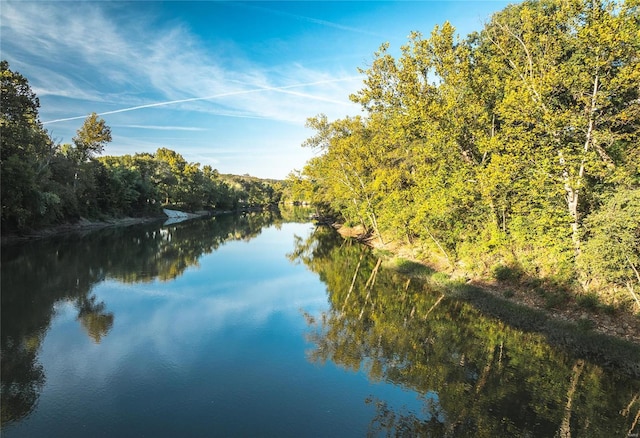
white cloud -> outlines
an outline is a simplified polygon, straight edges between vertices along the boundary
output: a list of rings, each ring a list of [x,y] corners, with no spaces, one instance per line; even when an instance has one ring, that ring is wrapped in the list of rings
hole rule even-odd
[[[307,118],[323,112],[332,119],[359,112],[359,107],[349,101],[348,96],[358,88],[361,80],[354,72],[332,71],[332,61],[314,65],[280,59],[269,65],[250,60],[239,44],[228,40],[203,41],[177,19],[163,24],[156,16],[135,14],[128,4],[116,2],[37,2],[5,3],[0,12],[4,56],[14,69],[25,75],[41,101],[40,118],[59,142],[70,142],[83,119],[92,111],[101,114],[113,129],[113,141],[107,152],[111,154],[155,151],[160,146],[174,148],[189,160],[213,143],[223,147],[230,144],[232,136],[238,149],[238,157],[211,157],[205,164],[237,166],[252,159],[239,148],[271,140],[279,146],[253,161],[254,165],[266,168],[272,178],[276,171],[283,177],[291,167],[301,167],[299,145],[304,139],[298,135]],[[278,125],[265,135],[266,121],[283,122],[289,126]],[[177,133],[170,137],[151,137],[152,133],[171,132]],[[263,176],[257,170],[245,168],[244,172]],[[291,126],[297,129],[295,136],[287,132]],[[250,125],[238,125],[243,119]]]
[[[316,96],[300,92],[288,91],[292,88],[303,87],[309,87],[334,82],[352,81],[360,77],[345,77],[309,83],[295,84],[276,87],[271,86],[220,93],[215,95],[195,97],[175,100],[157,102],[129,107],[109,111],[99,112],[101,116],[126,112],[149,108],[201,101],[205,101],[217,99],[223,99],[231,97],[244,97],[251,93],[251,104],[255,107],[255,94],[266,92],[275,92],[303,98],[306,100],[311,99],[340,105],[353,106],[350,103],[320,96]],[[264,118],[285,121],[299,121],[301,116],[297,112],[291,119],[283,118],[280,113],[272,114],[263,110],[264,115],[258,116],[225,113],[224,115],[235,117]],[[44,124],[48,124],[72,120],[83,119],[86,115],[69,117],[53,120],[45,121]],[[266,108],[277,108],[277,104],[272,104]],[[241,102],[241,100],[237,100],[236,103]],[[286,102],[290,104],[294,102]]]
[[[207,129],[199,127],[172,126],[166,125],[113,125],[112,128],[124,128],[141,129],[156,130],[179,131],[207,131]]]
[[[309,287],[313,274],[301,269],[298,274],[268,279],[252,286],[243,281],[216,283],[180,290],[174,283],[122,284],[115,281],[108,281],[97,286],[95,294],[106,302],[107,309],[115,313],[114,327],[102,341],[103,349],[82,337],[69,348],[69,340],[64,334],[48,338],[45,354],[51,368],[64,369],[78,378],[90,378],[99,381],[107,378],[118,370],[131,354],[140,349],[149,347],[164,361],[188,363],[199,350],[192,348],[189,342],[205,342],[236,326],[241,320],[244,328],[256,332],[275,314],[287,315],[292,320],[301,321],[300,308],[316,314],[327,306],[324,285],[316,281]],[[78,324],[74,317],[78,314],[69,303],[61,303],[58,308],[61,317],[52,322],[53,326]],[[125,312],[114,310],[124,305],[133,311]],[[62,349],[66,351],[65,355],[54,354]]]
[[[104,4],[70,3],[8,3],[3,6],[2,31],[14,42],[7,48],[10,55],[25,64],[27,56],[39,61],[28,68],[34,77],[34,90],[41,96],[53,96],[103,103],[121,107],[101,112],[107,114],[171,104],[182,104],[180,108],[233,117],[257,117],[296,122],[304,121],[299,112],[311,101],[326,103],[317,112],[331,112],[333,105],[354,107],[347,99],[359,78],[309,69],[298,64],[273,66],[266,70],[244,59],[239,49],[234,47],[234,59],[220,55],[218,47],[205,47],[181,25],[163,29],[153,28],[143,17],[135,23],[121,17],[123,11],[118,11],[120,21],[116,22],[103,10]],[[233,111],[221,112],[203,100],[220,99]],[[80,114],[70,114],[55,120],[83,118],[94,109],[89,107]],[[286,90],[307,83],[305,91]],[[279,91],[278,96],[262,91]]]

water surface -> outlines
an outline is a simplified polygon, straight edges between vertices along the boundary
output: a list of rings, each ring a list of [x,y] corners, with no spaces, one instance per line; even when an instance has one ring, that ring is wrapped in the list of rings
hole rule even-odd
[[[2,435],[7,437],[166,436],[469,436],[626,436],[637,432],[640,407],[640,383],[632,377],[598,365],[548,345],[542,336],[515,330],[419,283],[383,269],[368,249],[308,223],[287,223],[276,216],[257,214],[192,221],[168,226],[151,225],[105,230],[81,236],[66,236],[2,248]]]
[[[318,315],[329,309],[325,284],[302,264],[292,264],[286,256],[294,249],[294,236],[314,232],[311,224],[287,223],[269,226],[262,215],[189,222],[167,227],[140,227],[106,230],[82,237],[70,236],[8,248],[3,251],[2,278],[2,344],[3,436],[79,436],[325,436],[358,435],[366,429],[374,410],[363,402],[371,393],[402,405],[417,405],[415,393],[391,385],[369,382],[366,376],[347,372],[334,365],[320,366],[307,360],[307,314]]]

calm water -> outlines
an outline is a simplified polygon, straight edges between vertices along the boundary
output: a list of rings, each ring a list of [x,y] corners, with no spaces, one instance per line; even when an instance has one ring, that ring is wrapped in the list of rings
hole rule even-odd
[[[523,333],[484,317],[468,305],[446,298],[422,285],[384,269],[368,249],[306,223],[288,223],[267,214],[193,221],[164,227],[158,225],[105,230],[81,236],[68,236],[2,248],[2,437],[185,436],[264,437],[409,436],[564,436],[626,437],[639,431],[640,382],[631,376],[605,368],[548,346],[540,335]]]

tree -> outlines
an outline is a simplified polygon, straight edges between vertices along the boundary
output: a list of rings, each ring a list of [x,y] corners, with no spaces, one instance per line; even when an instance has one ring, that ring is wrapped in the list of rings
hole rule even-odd
[[[2,228],[25,229],[35,225],[39,221],[45,220],[60,201],[57,195],[49,191],[49,165],[55,150],[55,145],[38,119],[39,101],[31,89],[27,79],[19,73],[10,70],[8,62],[3,60],[0,64],[1,84],[0,149],[0,173],[2,177],[1,191],[2,203]]]
[[[531,1],[511,6],[494,16],[483,32],[484,38],[491,42],[492,55],[504,67],[497,72],[504,80],[504,97],[497,107],[504,134],[511,134],[505,140],[520,144],[525,137],[530,148],[518,154],[520,161],[524,157],[534,165],[526,172],[544,177],[551,191],[546,196],[563,197],[571,220],[572,239],[575,249],[579,253],[581,221],[589,212],[599,184],[607,183],[629,173],[624,168],[625,157],[637,149],[638,122],[636,117],[640,106],[638,84],[640,73],[637,54],[640,48],[637,30],[640,19],[637,6],[630,2],[572,0],[567,2],[551,1]]]
[[[313,147],[324,153],[323,157],[315,163],[320,166],[316,169],[308,167],[309,176],[317,179],[326,186],[325,200],[336,210],[340,211],[349,222],[360,224],[371,230],[382,240],[382,236],[378,227],[377,211],[382,193],[376,189],[375,178],[376,167],[381,164],[376,158],[376,144],[373,140],[374,133],[367,125],[366,120],[359,117],[341,119],[330,123],[324,114],[308,120],[307,126],[315,129],[318,133],[306,142],[304,146]]]
[[[179,202],[181,201],[180,188],[184,183],[184,171],[187,164],[186,160],[178,153],[167,148],[159,148],[154,155],[158,164],[156,177],[160,191],[164,195],[166,204]]]
[[[344,216],[347,221],[360,221],[383,234],[386,240],[404,239],[431,252],[445,255],[451,266],[463,265],[486,272],[494,263],[517,263],[527,273],[572,285],[578,276],[576,261],[581,251],[581,222],[615,191],[636,189],[640,184],[640,44],[640,11],[637,1],[589,0],[530,0],[509,6],[492,17],[481,31],[461,40],[449,22],[435,28],[428,38],[414,31],[397,58],[390,54],[389,44],[382,44],[369,68],[359,70],[366,75],[362,89],[350,97],[365,110],[365,116],[331,122],[324,117],[312,119],[309,126],[317,131],[303,146],[314,146],[322,153],[308,162],[299,181],[316,186],[305,190]]]
[[[77,131],[77,135],[72,139],[80,155],[80,159],[82,163],[100,154],[104,151],[104,147],[112,140],[111,129],[103,119],[99,118],[95,111],[86,118],[81,128]]]

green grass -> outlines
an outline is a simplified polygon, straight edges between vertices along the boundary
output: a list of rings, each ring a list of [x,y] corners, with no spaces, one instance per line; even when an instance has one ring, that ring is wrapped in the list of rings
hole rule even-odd
[[[595,324],[589,319],[585,318],[573,322],[558,320],[551,317],[542,309],[535,309],[504,299],[514,295],[513,289],[506,289],[503,293],[503,297],[495,296],[479,287],[468,283],[462,279],[453,279],[446,273],[436,271],[419,263],[400,258],[391,258],[386,263],[387,267],[409,276],[427,279],[434,289],[440,291],[448,297],[462,300],[472,305],[484,315],[497,318],[517,329],[542,334],[550,344],[560,346],[578,356],[587,358],[608,367],[636,376],[640,377],[640,346],[621,339],[613,338],[593,330]],[[535,287],[532,293],[536,293],[544,299],[547,308],[565,305],[570,299],[569,290],[554,284],[543,287],[543,280],[531,281],[530,285]],[[497,275],[502,278],[526,280],[522,278],[519,270],[506,267]],[[586,298],[587,307],[593,305],[592,298]],[[599,308],[606,310],[598,301]]]
[[[589,331],[593,329],[594,327],[594,322],[589,319],[585,318],[581,318],[576,321],[576,323],[578,330],[585,331]]]
[[[449,282],[451,277],[447,274],[443,272],[435,272],[430,277],[433,282],[440,284],[445,284]]]
[[[390,250],[377,248],[373,250],[373,254],[377,257],[381,258],[388,259],[392,258],[394,255]]]
[[[573,354],[640,378],[640,346],[624,340],[601,334],[593,330],[593,322],[586,318],[571,322],[554,319],[543,310],[527,307],[505,299],[514,295],[513,289],[506,289],[503,293],[503,297],[495,296],[479,287],[468,283],[462,279],[453,279],[445,272],[437,272],[426,266],[416,262],[400,258],[389,258],[386,263],[386,267],[408,276],[420,278],[428,281],[432,287],[449,297],[468,302],[485,315],[497,318],[516,329],[542,334],[550,344],[559,346],[566,349]],[[545,300],[545,308],[560,307],[566,304],[570,298],[569,290],[560,284],[546,282],[540,279],[523,278],[520,269],[498,264],[499,268],[493,270],[496,279],[503,281],[520,281],[533,287],[535,292]],[[601,309],[605,312],[615,312],[614,307],[608,308],[592,297],[584,296],[580,300],[580,305],[589,308]]]

